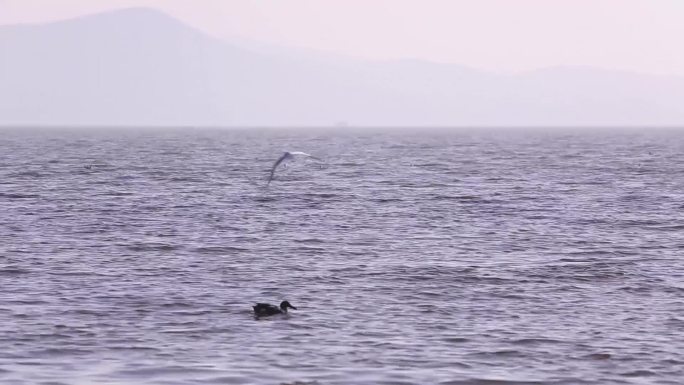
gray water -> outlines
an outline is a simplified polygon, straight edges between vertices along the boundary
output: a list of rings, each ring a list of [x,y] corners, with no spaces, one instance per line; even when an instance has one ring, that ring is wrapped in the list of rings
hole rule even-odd
[[[684,132],[506,132],[388,132],[152,130],[141,131],[0,130],[0,382],[4,384],[323,384],[682,384],[684,379]],[[301,160],[279,170],[269,188],[263,188],[272,162],[285,150],[306,152],[325,158],[326,164]],[[255,320],[250,309],[255,302],[277,303],[285,298],[299,308],[286,317]]]

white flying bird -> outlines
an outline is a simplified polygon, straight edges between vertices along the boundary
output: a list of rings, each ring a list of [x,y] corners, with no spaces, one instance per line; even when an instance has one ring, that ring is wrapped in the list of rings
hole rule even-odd
[[[306,153],[294,151],[295,152],[285,152],[274,164],[271,170],[267,185],[269,184],[274,177],[275,172],[278,166],[285,160],[294,158],[296,156],[302,156],[314,159],[318,161],[323,161],[321,159]]]

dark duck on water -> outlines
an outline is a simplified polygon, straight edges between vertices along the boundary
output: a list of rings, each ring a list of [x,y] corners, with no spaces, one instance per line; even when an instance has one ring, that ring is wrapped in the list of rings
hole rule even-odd
[[[293,306],[287,301],[282,301],[279,307],[270,304],[262,303],[258,303],[253,307],[255,316],[258,317],[271,316],[281,314],[287,314],[287,309],[290,308],[296,310],[298,309]]]

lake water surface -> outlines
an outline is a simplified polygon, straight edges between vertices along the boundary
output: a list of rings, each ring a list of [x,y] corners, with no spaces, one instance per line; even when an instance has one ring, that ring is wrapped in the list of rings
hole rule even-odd
[[[4,385],[115,384],[406,384],[479,385],[684,384],[684,132],[460,131],[347,132],[278,130],[117,130],[0,130],[0,383]],[[285,298],[299,308],[287,317],[255,321],[250,308],[256,302],[279,302]],[[275,181],[265,188],[270,166],[285,151],[304,151],[325,159],[324,164],[302,159],[278,170]]]

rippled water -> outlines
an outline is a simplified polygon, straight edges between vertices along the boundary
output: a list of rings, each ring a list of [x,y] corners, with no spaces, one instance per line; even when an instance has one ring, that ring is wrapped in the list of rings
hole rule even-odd
[[[453,132],[201,131],[66,131],[6,130],[0,132],[0,383],[5,384],[405,384],[682,384],[684,368],[684,132]],[[268,189],[263,188],[271,163],[285,150],[304,151],[326,158],[327,164],[298,161],[279,171]],[[286,318],[255,320],[250,312],[253,302],[289,300],[299,309]]]

